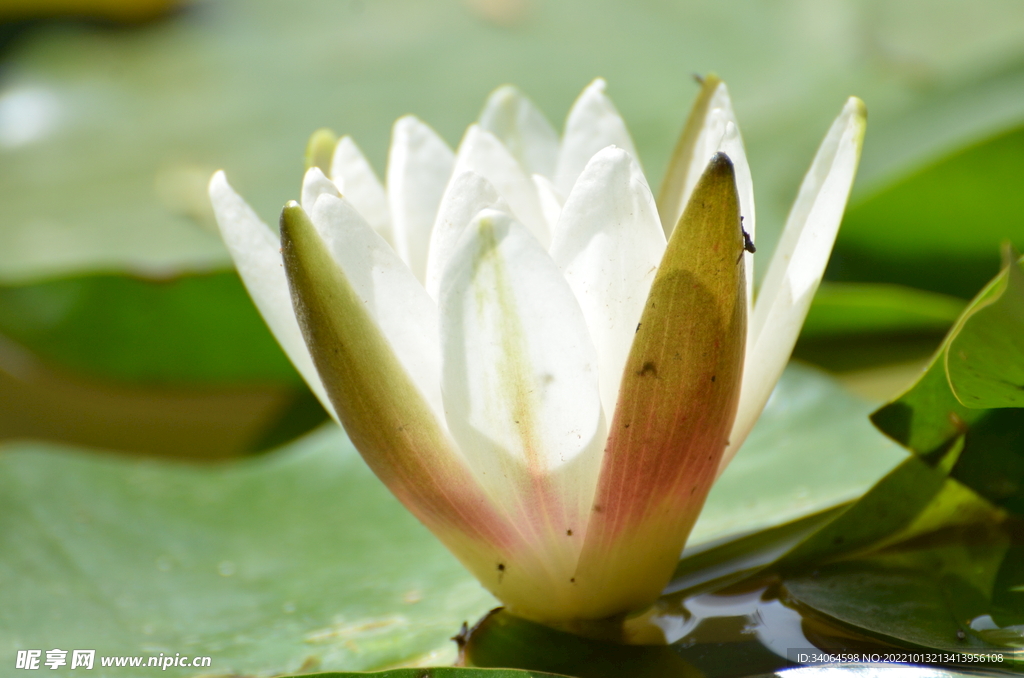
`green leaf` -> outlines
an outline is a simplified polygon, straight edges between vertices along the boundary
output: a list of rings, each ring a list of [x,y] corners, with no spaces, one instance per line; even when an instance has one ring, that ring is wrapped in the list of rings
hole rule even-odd
[[[847,510],[849,505],[841,505],[787,523],[759,530],[751,534],[722,540],[686,549],[666,590],[673,597],[682,597],[717,590],[747,579],[775,562],[813,535],[819,534]]]
[[[826,276],[829,280],[876,282],[907,285],[968,298],[999,270],[998,247],[1007,238],[1019,247],[1024,245],[1024,225],[1012,216],[1024,210],[1024,196],[1017,190],[1021,177],[1019,158],[1024,151],[1024,128],[1017,127],[939,156],[866,196],[854,199],[846,213]]]
[[[996,341],[995,350],[1008,358],[1002,373],[1013,373],[1014,337],[1000,336],[1000,332],[1014,330],[1016,290],[1007,282],[1011,267],[1015,278],[1018,274],[1021,261],[1010,265],[975,297],[945,341],[925,373],[911,389],[871,415],[871,419],[880,430],[933,465],[955,446],[962,446],[949,475],[998,505],[1019,513],[1024,509],[1024,408],[981,409],[965,407],[955,395],[950,384],[951,374],[947,376],[947,365],[960,361],[958,378],[975,389],[982,388],[986,397],[992,397],[993,388],[984,385],[986,380],[999,379],[999,367],[988,362],[986,342]],[[961,331],[974,323],[973,316],[996,304],[995,311],[982,315],[976,327],[972,327],[965,336],[962,352],[950,353]],[[1007,302],[999,304],[1005,290],[1011,290]],[[983,366],[979,372],[970,372],[971,364]]]
[[[983,304],[976,304],[951,338],[946,354],[946,368],[951,389],[959,401],[967,407],[975,409],[991,408],[1024,407],[1024,272],[1015,262],[1019,257],[1013,256],[1008,263],[999,283],[999,290]]]
[[[302,381],[266,328],[235,273],[219,273],[158,281],[111,275],[82,276],[15,286],[0,286],[0,333],[30,349],[41,359],[74,373],[120,381],[154,385],[278,384],[302,387]]]
[[[953,651],[975,648],[1018,647],[1024,644],[1018,628],[1012,627],[1023,611],[1012,591],[1022,579],[1017,561],[1021,546],[1021,526],[951,479],[943,482],[930,500],[918,501],[927,491],[911,497],[910,508],[903,504],[905,492],[915,492],[914,474],[900,473],[923,463],[913,458],[848,511],[782,560],[784,594],[795,604],[812,608],[814,612],[896,645]],[[830,541],[843,535],[853,538],[841,545]],[[925,489],[936,486],[936,482],[925,482]],[[937,479],[945,473],[934,468]],[[873,519],[879,527],[868,524]]]
[[[221,467],[198,467],[137,461],[36,444],[8,445],[0,454],[0,584],[6,595],[0,611],[0,654],[11,658],[17,648],[92,648],[100,655],[211,655],[216,674],[272,674],[314,670],[369,670],[413,663],[447,664],[454,660],[455,646],[449,639],[463,622],[477,619],[496,603],[434,538],[386,492],[337,428],[327,428],[269,456]],[[168,669],[167,675],[190,675],[187,671]]]
[[[214,273],[157,281],[125,276],[93,275],[0,287],[0,346],[0,439],[32,437],[90,446],[161,455],[214,458],[267,449],[306,432],[328,418],[278,346],[234,273]]]
[[[999,647],[971,633],[970,620],[983,614],[986,609],[982,593],[970,588],[955,576],[929,569],[943,567],[942,552],[916,553],[917,559],[907,558],[836,563],[818,568],[815,573],[786,579],[785,592],[796,603],[808,606],[838,622],[852,626],[900,647],[923,648],[955,652]]]
[[[169,457],[197,459],[225,458],[268,449],[311,430],[326,419],[326,415],[310,391],[277,386],[215,387],[194,388],[133,386],[75,377],[41,364],[30,355],[7,344],[0,353],[0,440],[42,439],[95,448]]]

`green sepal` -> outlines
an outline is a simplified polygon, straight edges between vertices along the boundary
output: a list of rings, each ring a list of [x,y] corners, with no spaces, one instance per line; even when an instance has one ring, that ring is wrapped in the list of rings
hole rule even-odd
[[[450,437],[401,363],[388,340],[303,209],[293,201],[284,208],[281,218],[282,253],[297,318],[316,368],[343,427],[369,466],[401,502],[472,569],[501,560],[493,551],[509,545],[507,525],[496,514],[456,452]]]
[[[334,152],[338,141],[338,136],[334,131],[328,128],[319,128],[311,135],[307,144],[305,155],[305,169],[308,170],[313,167],[318,167],[326,176],[330,176],[330,170]]]

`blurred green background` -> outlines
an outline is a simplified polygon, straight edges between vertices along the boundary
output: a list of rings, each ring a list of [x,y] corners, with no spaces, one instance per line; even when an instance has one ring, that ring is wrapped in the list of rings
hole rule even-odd
[[[748,148],[756,189],[758,262],[767,261],[799,181],[830,121],[850,93],[867,101],[870,122],[858,183],[823,287],[796,355],[840,374],[852,389],[879,399],[893,392],[917,370],[967,300],[998,270],[1001,240],[1024,246],[1024,5],[1010,0],[693,0],[307,0],[199,0],[181,3],[54,0],[50,2],[0,1],[0,439],[35,437],[136,452],[205,458],[232,456],[265,449],[312,427],[325,417],[264,328],[233,271],[213,227],[204,187],[211,172],[221,167],[269,224],[299,188],[304,144],[311,131],[324,125],[354,136],[381,175],[392,120],[415,112],[454,146],[492,88],[507,82],[518,84],[559,127],[576,93],[594,77],[603,76],[634,137],[649,181],[656,186],[696,90],[690,74],[714,71],[728,82]]]
[[[915,460],[870,425],[867,413],[914,379],[970,298],[999,270],[1001,242],[1024,243],[1024,4],[1007,0],[379,0],[0,0],[0,539],[0,663],[23,647],[93,647],[108,655],[187,652],[215,656],[216,670],[233,675],[452,663],[451,636],[462,622],[477,619],[496,602],[373,478],[341,431],[331,427],[251,459],[316,427],[326,417],[268,333],[237,278],[213,225],[204,187],[219,167],[270,225],[299,188],[306,139],[319,126],[353,135],[381,175],[393,119],[415,112],[454,146],[492,88],[517,83],[559,127],[579,90],[601,75],[630,128],[651,184],[656,187],[697,89],[691,75],[715,71],[728,82],[748,149],[757,193],[757,264],[762,275],[797,186],[831,120],[851,93],[868,103],[869,122],[860,175],[826,276],[795,353],[839,378],[797,365],[789,368],[742,452],[714,487],[691,539],[698,544],[759,530],[853,500],[901,461],[881,493],[906,514],[917,496],[952,486],[943,473],[915,485]],[[946,602],[911,590],[907,629],[950,617]],[[861,584],[828,598],[866,604],[867,627],[891,631]],[[1011,550],[1004,584],[1019,600],[1019,557]],[[231,463],[201,465],[140,458],[153,455],[188,460],[236,459]],[[890,523],[857,519],[870,529]]]

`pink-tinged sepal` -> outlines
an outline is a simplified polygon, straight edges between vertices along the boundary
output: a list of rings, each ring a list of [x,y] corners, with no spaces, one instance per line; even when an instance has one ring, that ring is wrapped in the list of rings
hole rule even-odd
[[[746,312],[743,243],[734,168],[728,157],[719,153],[704,172],[670,239],[638,325],[623,377],[583,550],[575,579],[580,588],[603,592],[578,612],[581,618],[601,618],[641,608],[654,601],[669,578],[714,479],[737,407],[746,333]]]

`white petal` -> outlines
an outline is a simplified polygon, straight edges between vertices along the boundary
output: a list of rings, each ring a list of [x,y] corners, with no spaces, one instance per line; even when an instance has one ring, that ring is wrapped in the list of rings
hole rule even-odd
[[[771,262],[751,318],[739,408],[728,448],[719,471],[723,470],[745,439],[768,399],[790,356],[813,297],[824,272],[842,217],[858,165],[866,121],[864,105],[859,99],[851,98],[826,135],[802,184]]]
[[[509,208],[493,186],[486,179],[474,172],[468,171],[455,176],[444,195],[432,233],[428,255],[425,286],[428,293],[434,300],[438,299],[443,273],[454,252],[463,232],[473,218],[483,209],[492,208],[508,212]]]
[[[223,171],[218,171],[211,179],[209,187],[210,198],[223,239],[235,263],[237,270],[251,297],[274,336],[293,364],[327,411],[337,418],[308,351],[293,310],[291,298],[281,256],[279,239],[259,218],[251,208],[230,186]]]
[[[383,238],[393,245],[393,238],[390,211],[386,192],[366,158],[350,136],[344,136],[336,145],[330,169],[330,176],[340,191]]]
[[[574,104],[568,116],[555,174],[555,185],[563,195],[568,195],[578,177],[594,154],[610,145],[615,145],[629,153],[638,162],[638,157],[631,138],[624,122],[611,101],[605,93],[606,82],[599,78],[586,87]]]
[[[662,223],[666,236],[670,235],[681,215],[698,181],[712,158],[719,152],[724,152],[733,163],[744,229],[753,241],[755,234],[755,209],[752,177],[741,134],[725,83],[719,83],[708,103],[708,110],[702,127],[694,145],[694,152],[690,159],[684,183],[673,192],[673,199],[662,205]],[[746,253],[747,302],[753,302],[754,258],[750,253]]]
[[[318,199],[310,217],[331,253],[391,345],[397,358],[442,423],[444,419],[440,390],[440,352],[436,307],[419,282],[397,254],[345,199],[326,194]]]
[[[533,173],[532,178],[538,197],[542,213],[547,224],[549,233],[553,233],[559,220],[564,201],[564,197],[547,177]]]
[[[551,248],[551,256],[561,268],[581,307],[598,355],[601,398],[606,419],[612,418],[623,371],[646,300],[666,244],[652,193],[639,167],[625,151],[610,146],[594,156],[579,177],[563,208]]]
[[[494,135],[475,124],[468,128],[459,147],[453,177],[467,171],[473,171],[487,179],[507,202],[516,218],[546,247],[550,240],[550,235],[533,182],[516,160]]]
[[[300,202],[303,209],[308,215],[311,212],[318,198],[323,194],[328,194],[337,197],[341,195],[336,185],[322,173],[319,167],[313,166],[308,169],[304,175]]]
[[[440,304],[443,358],[443,390],[450,431],[498,504],[523,517],[524,524],[536,534],[554,536],[565,546],[563,567],[573,567],[596,483],[605,434],[598,389],[596,357],[580,308],[557,266],[533,237],[507,214],[487,209],[470,223],[444,276]],[[578,538],[566,540],[566,530],[573,530]]]
[[[497,137],[528,173],[535,173],[550,177],[554,176],[558,154],[559,142],[557,133],[540,110],[514,86],[506,85],[495,90],[488,99],[479,119],[480,126]]]
[[[440,201],[453,169],[454,155],[442,139],[431,129],[413,116],[406,116],[395,122],[389,154],[387,172],[387,189],[392,221],[395,249],[420,281],[425,277],[427,251],[432,227],[436,217]]]

